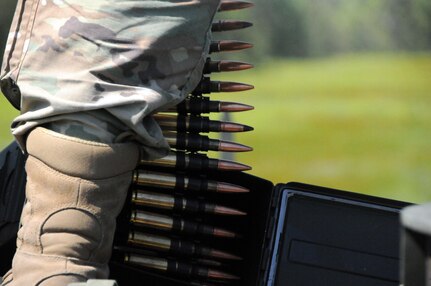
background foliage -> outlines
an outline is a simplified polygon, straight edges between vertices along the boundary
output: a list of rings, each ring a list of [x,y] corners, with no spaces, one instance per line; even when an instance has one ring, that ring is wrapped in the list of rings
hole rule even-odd
[[[256,48],[251,52],[253,59],[265,59],[270,56],[287,57],[319,57],[337,54],[367,51],[420,51],[429,49],[431,45],[431,1],[426,0],[284,0],[256,0],[256,8],[232,15],[233,19],[239,16],[245,19],[251,19],[255,24],[255,29],[237,33],[233,37],[249,40],[256,44]]]
[[[239,155],[235,159],[253,166],[252,174],[277,182],[298,181],[414,202],[431,201],[431,43],[431,0],[256,0],[256,7],[245,11],[220,14],[219,18],[238,18],[254,22],[256,27],[236,33],[232,32],[214,36],[231,39],[241,39],[255,43],[255,48],[245,53],[222,54],[223,58],[242,59],[257,64],[254,70],[214,76],[219,79],[233,80],[254,83],[256,90],[240,94],[222,94],[214,97],[221,100],[238,101],[255,105],[256,111],[234,115],[233,120],[254,126],[256,131],[234,136],[235,140],[254,147],[254,152]],[[12,140],[8,128],[13,117],[17,114],[4,99],[0,99],[0,144],[2,148]],[[7,22],[10,14],[6,7],[15,0],[1,0],[0,21]],[[8,24],[0,23],[0,41],[5,38]]]

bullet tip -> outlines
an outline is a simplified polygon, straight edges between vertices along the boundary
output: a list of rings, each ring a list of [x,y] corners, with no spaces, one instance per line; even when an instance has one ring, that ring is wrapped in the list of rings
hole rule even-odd
[[[219,52],[237,51],[252,48],[253,44],[245,42],[232,40],[223,40],[221,41],[212,43],[210,49],[210,53]]]
[[[250,8],[254,6],[254,4],[250,2],[242,1],[233,1],[230,0],[226,1],[222,1],[218,10],[220,12],[230,11],[242,9]]]
[[[245,132],[249,131],[253,131],[254,129],[254,128],[250,126],[244,125],[243,130]]]
[[[233,215],[244,216],[248,214],[245,212],[240,211],[235,209],[217,205],[215,208],[215,213],[223,215]]]
[[[235,260],[239,261],[243,259],[242,258],[238,256],[222,251],[218,250],[211,250],[210,255],[216,258],[218,258],[230,260]]]
[[[227,183],[219,182],[217,184],[217,192],[232,193],[248,193],[250,190],[241,186],[236,185]]]
[[[230,280],[239,280],[240,278],[240,277],[226,273],[220,271],[209,269],[208,272],[208,277],[211,278],[215,279]]]
[[[229,61],[223,60],[218,63],[218,67],[219,71],[224,72],[240,71],[250,69],[254,67],[252,64],[241,62]]]
[[[233,82],[220,82],[220,91],[225,92],[236,92],[245,91],[249,90],[254,89],[254,86],[249,84]]]
[[[219,170],[234,171],[247,171],[252,169],[250,166],[234,162],[224,160],[220,160],[218,163],[218,168]]]
[[[233,232],[223,229],[218,228],[214,228],[213,235],[216,236],[226,238],[236,238],[240,237],[239,235]]]
[[[214,22],[212,25],[212,31],[215,32],[220,32],[237,30],[249,28],[249,27],[253,26],[253,23],[244,21],[232,20],[221,20]]]
[[[248,105],[239,103],[229,102],[220,102],[220,108],[219,108],[221,112],[237,112],[253,110],[255,108],[252,106]]]
[[[232,142],[224,141],[220,141],[219,144],[219,151],[234,152],[245,152],[252,151],[253,149],[253,148],[248,146]]]
[[[224,132],[245,132],[253,130],[253,128],[249,126],[241,124],[229,122],[221,122],[221,131]]]

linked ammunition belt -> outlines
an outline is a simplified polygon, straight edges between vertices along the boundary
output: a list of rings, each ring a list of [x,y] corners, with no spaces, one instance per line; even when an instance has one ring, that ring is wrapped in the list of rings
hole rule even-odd
[[[140,166],[135,171],[133,183],[130,192],[130,203],[125,207],[127,214],[127,225],[118,226],[127,234],[115,242],[114,251],[125,264],[150,271],[161,273],[165,276],[186,281],[190,285],[215,285],[219,283],[234,285],[241,279],[240,273],[231,272],[241,268],[242,258],[229,247],[230,243],[245,239],[227,219],[222,225],[215,225],[213,217],[233,217],[238,223],[248,215],[242,210],[229,206],[230,196],[243,196],[247,199],[248,189],[242,186],[212,179],[210,173],[219,172],[236,172],[250,170],[249,166],[236,162],[210,158],[204,152],[209,151],[237,152],[252,151],[250,147],[238,143],[215,139],[200,135],[202,133],[225,132],[244,132],[253,130],[251,126],[230,122],[217,121],[201,115],[206,113],[229,112],[239,112],[253,110],[252,106],[241,103],[224,101],[213,101],[203,94],[246,91],[254,87],[248,84],[232,82],[215,81],[210,78],[211,73],[238,71],[253,68],[247,63],[222,60],[218,61],[208,58],[206,62],[201,81],[197,87],[184,101],[175,107],[154,115],[154,119],[159,123],[172,150],[170,154],[164,158],[152,161],[140,160]],[[252,48],[251,44],[243,42],[222,40],[211,42],[210,54]],[[220,20],[213,23],[212,32],[219,32],[243,29],[253,25],[249,22],[229,20]],[[248,8],[253,5],[248,2],[224,0],[221,4],[219,12]]]

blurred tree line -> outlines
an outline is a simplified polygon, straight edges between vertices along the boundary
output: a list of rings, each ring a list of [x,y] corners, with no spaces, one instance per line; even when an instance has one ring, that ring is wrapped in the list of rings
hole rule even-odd
[[[431,49],[431,0],[255,0],[256,7],[236,14],[232,17],[250,20],[255,23],[255,28],[237,33],[230,38],[238,38],[255,43],[256,47],[252,51],[254,58],[262,58],[266,56],[289,57],[305,57],[324,56],[341,53],[368,51],[422,51]],[[221,18],[227,17],[228,13],[217,16]]]
[[[221,18],[229,17],[249,20],[255,23],[255,27],[241,32],[228,34],[230,38],[238,38],[253,42],[257,46],[246,57],[251,56],[257,60],[270,56],[285,57],[300,57],[323,56],[339,53],[367,51],[414,51],[431,49],[431,0],[254,0],[257,7],[234,13],[224,13],[217,16]],[[14,8],[17,0],[2,0],[0,12],[0,53],[4,46]]]

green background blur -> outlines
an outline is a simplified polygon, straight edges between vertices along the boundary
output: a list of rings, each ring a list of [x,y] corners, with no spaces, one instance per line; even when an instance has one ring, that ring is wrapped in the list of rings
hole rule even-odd
[[[221,94],[213,97],[220,100],[237,101],[253,105],[256,109],[250,112],[234,114],[232,120],[254,126],[254,132],[234,136],[234,140],[254,147],[255,151],[237,155],[236,160],[253,166],[251,173],[278,183],[297,181],[413,202],[423,202],[431,199],[431,1],[425,0],[257,0],[255,8],[246,11],[219,14],[218,18],[238,18],[255,22],[255,27],[238,33],[232,32],[214,36],[219,38],[248,40],[255,44],[255,48],[247,52],[223,54],[223,58],[246,60],[256,65],[255,70],[213,76],[218,79],[248,82],[257,86],[254,91],[235,94]],[[6,146],[12,139],[9,132],[10,121],[17,113],[1,98],[0,122],[3,127],[0,132],[0,147]],[[2,9],[0,19],[7,22],[7,9]],[[5,24],[1,23],[1,38],[6,37]],[[2,0],[2,6],[6,7],[11,0]]]

